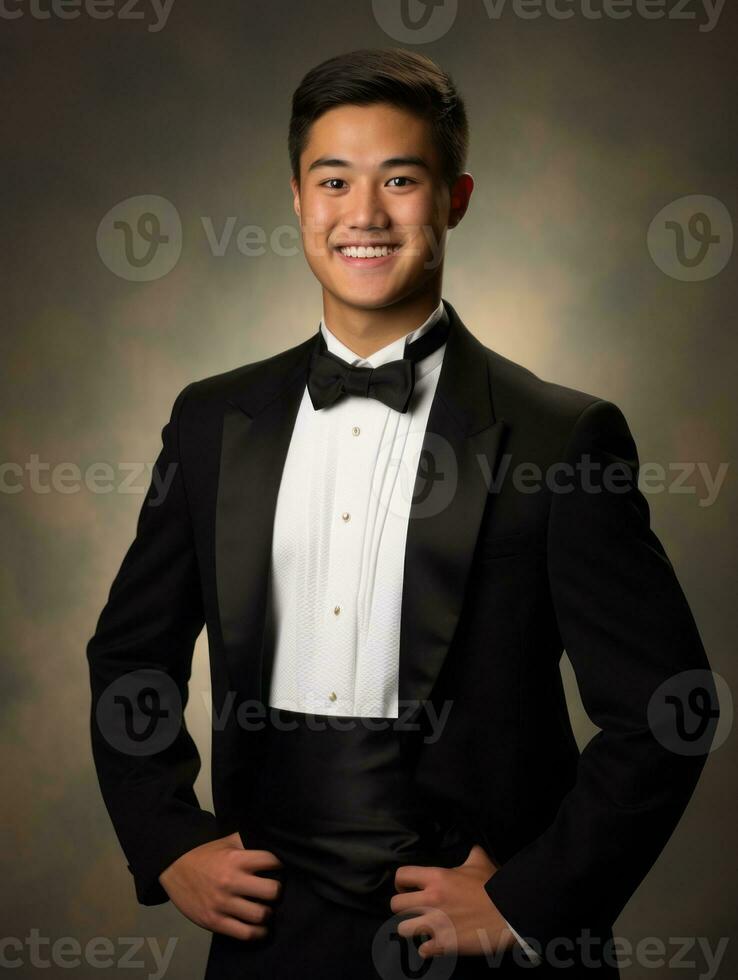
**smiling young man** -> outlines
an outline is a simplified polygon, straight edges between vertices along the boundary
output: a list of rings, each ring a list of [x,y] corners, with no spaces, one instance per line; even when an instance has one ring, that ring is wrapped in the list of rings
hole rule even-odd
[[[323,316],[317,332],[288,351],[187,386],[176,399],[157,464],[158,484],[174,474],[163,502],[153,488],[88,650],[93,694],[93,746],[102,790],[144,905],[171,900],[188,918],[213,932],[207,979],[238,977],[390,978],[417,975],[418,957],[427,958],[430,976],[516,975],[536,963],[537,975],[618,977],[610,927],[668,840],[697,782],[715,724],[695,752],[680,752],[651,730],[653,695],[682,672],[699,670],[710,694],[709,665],[677,578],[649,524],[647,505],[637,489],[637,455],[623,415],[608,401],[545,382],[481,345],[441,293],[446,234],[463,219],[475,184],[465,167],[469,129],[463,103],[449,76],[425,56],[401,50],[362,50],[331,59],[309,72],[295,92],[289,142],[294,200],[307,260],[322,289]],[[208,629],[213,695],[213,814],[201,809],[193,790],[200,759],[182,718],[194,642],[204,623]],[[586,708],[601,730],[579,755],[568,717],[558,665],[566,646]],[[538,490],[498,475],[521,464],[542,474]],[[146,729],[148,742],[126,745],[131,732]]]

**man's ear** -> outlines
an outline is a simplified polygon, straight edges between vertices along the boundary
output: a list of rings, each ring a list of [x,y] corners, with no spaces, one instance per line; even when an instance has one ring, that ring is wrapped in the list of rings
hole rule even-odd
[[[299,186],[294,176],[290,177],[290,184],[293,194],[293,208],[299,219],[300,216],[300,195]]]
[[[448,227],[452,228],[456,227],[463,217],[468,207],[470,198],[474,187],[474,181],[471,173],[463,173],[458,177],[451,190],[449,216]]]

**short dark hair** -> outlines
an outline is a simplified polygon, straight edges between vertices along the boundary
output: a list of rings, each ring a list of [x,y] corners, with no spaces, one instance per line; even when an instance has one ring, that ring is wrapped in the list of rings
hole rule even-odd
[[[292,172],[299,185],[300,175],[300,157],[307,142],[311,125],[324,113],[337,106],[349,104],[362,105],[386,103],[408,110],[430,121],[441,156],[443,177],[450,187],[465,168],[469,139],[469,127],[464,103],[449,75],[427,56],[400,48],[385,49],[359,49],[326,60],[309,71],[293,94],[288,144]]]

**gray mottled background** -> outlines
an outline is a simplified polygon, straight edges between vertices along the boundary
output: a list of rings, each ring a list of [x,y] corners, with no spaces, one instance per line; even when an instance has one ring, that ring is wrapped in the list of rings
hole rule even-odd
[[[69,6],[40,18],[27,1],[9,2],[0,16],[3,232],[2,428],[3,738],[2,936],[19,938],[20,975],[103,977],[123,969],[121,936],[177,938],[169,975],[188,980],[202,976],[210,936],[167,906],[137,907],[131,878],[99,795],[88,743],[89,693],[84,649],[135,526],[147,475],[129,468],[153,463],[174,396],[187,382],[277,353],[314,333],[321,313],[320,291],[292,238],[248,256],[235,239],[243,226],[259,226],[267,237],[296,222],[291,204],[286,138],[291,93],[306,70],[325,58],[350,48],[413,43],[393,35],[400,3],[263,0],[209,4],[175,0],[165,22],[143,1],[125,19],[116,0],[106,21]],[[712,29],[704,7],[692,0],[675,19],[676,0],[665,0],[663,19],[590,17],[582,0],[558,0],[574,17],[524,19],[509,4],[496,19],[492,2],[445,2],[446,30],[416,46],[450,70],[467,101],[473,131],[469,167],[477,182],[469,213],[450,237],[444,293],[481,341],[548,378],[610,398],[624,409],[644,462],[703,464],[703,474],[730,464],[724,483],[712,498],[700,472],[686,480],[686,492],[651,492],[652,517],[691,603],[714,669],[735,686],[736,256],[711,279],[686,281],[718,268],[736,217],[736,6],[729,0]],[[684,820],[615,927],[629,941],[673,937],[730,939],[718,977],[734,978],[738,967],[737,939],[735,735],[713,752]],[[137,282],[113,254],[115,236],[97,230],[113,207],[139,195],[161,195],[176,209],[182,224],[181,254],[169,272]],[[696,272],[674,261],[675,233],[648,247],[648,228],[662,208],[691,194],[711,197],[713,232],[721,236]],[[110,938],[114,966],[34,967],[27,938],[33,929],[50,940]],[[209,806],[207,644],[202,636],[197,647],[188,720],[202,750],[201,801]],[[623,971],[624,979],[709,976],[698,947],[685,955],[680,972],[640,965]],[[567,663],[563,665],[577,734],[582,743],[592,734]],[[143,947],[134,976],[156,973],[150,946]],[[215,246],[231,217],[232,237]]]

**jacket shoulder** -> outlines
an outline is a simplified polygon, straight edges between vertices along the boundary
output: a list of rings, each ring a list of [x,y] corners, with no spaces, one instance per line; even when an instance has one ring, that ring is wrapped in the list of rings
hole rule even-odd
[[[309,349],[314,342],[313,336],[287,349],[257,361],[247,363],[232,369],[191,382],[186,388],[188,402],[203,409],[211,405],[220,407],[233,396],[246,392],[254,386],[267,390],[273,386],[277,387],[304,362]]]
[[[531,370],[486,347],[485,351],[488,361],[490,384],[495,415],[511,423],[531,421],[548,430],[554,427],[569,431],[585,411],[595,403],[608,401],[601,396],[541,378]]]

